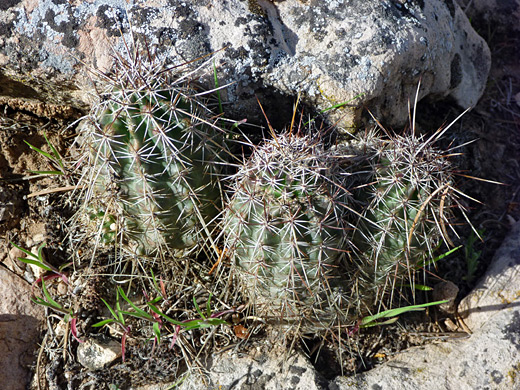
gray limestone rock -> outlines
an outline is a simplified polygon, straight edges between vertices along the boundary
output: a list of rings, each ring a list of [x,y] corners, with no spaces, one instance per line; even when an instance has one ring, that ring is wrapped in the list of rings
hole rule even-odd
[[[77,350],[77,357],[80,364],[92,371],[101,369],[107,366],[122,355],[121,343],[115,340],[98,338],[100,339],[89,338],[84,342],[79,344]]]
[[[516,315],[520,320],[520,222],[517,222],[515,226],[507,238],[496,253],[493,262],[488,269],[485,277],[481,279],[470,295],[464,298],[459,305],[458,311],[464,322],[471,330],[475,331],[484,326],[502,311],[512,310],[516,311]],[[520,338],[520,328],[516,328],[518,332]]]
[[[214,356],[209,365],[210,372],[208,376],[203,377],[195,373],[188,376],[181,387],[182,390],[193,390],[207,387],[216,389],[267,390],[289,389],[300,390],[325,390],[328,382],[316,372],[310,362],[303,354],[296,352],[290,355],[284,354],[273,356],[260,353],[256,355],[241,355],[229,352],[222,355]]]
[[[126,50],[121,35],[130,43],[129,22],[136,36],[143,38],[165,61],[176,64],[216,52],[215,57],[222,83],[231,83],[224,96],[228,103],[228,114],[238,119],[260,120],[257,96],[272,120],[290,118],[294,96],[300,93],[304,101],[321,110],[362,95],[348,106],[330,115],[332,120],[338,120],[347,128],[359,122],[363,106],[367,107],[384,123],[391,126],[403,123],[407,116],[407,101],[413,98],[418,82],[422,79],[420,98],[442,99],[449,96],[464,108],[475,104],[483,92],[490,65],[490,54],[486,43],[479,37],[458,5],[452,0],[406,1],[374,0],[290,0],[273,2],[265,0],[201,0],[188,2],[183,0],[76,2],[44,0],[12,0],[0,5],[0,102],[35,111],[41,115],[72,116],[75,110],[88,107],[92,88],[87,69],[109,70],[113,62],[112,54]],[[206,80],[208,88],[212,83],[210,74]]]
[[[40,324],[35,317],[24,315],[4,314],[0,314],[0,388],[12,390],[26,390],[31,378],[31,372],[30,367],[34,364],[37,351],[37,343],[39,335],[38,329]]]
[[[36,318],[39,321],[43,322],[45,317],[43,307],[35,304],[31,301],[32,292],[31,291],[31,285],[14,273],[3,267],[0,267],[0,314],[22,315]]]

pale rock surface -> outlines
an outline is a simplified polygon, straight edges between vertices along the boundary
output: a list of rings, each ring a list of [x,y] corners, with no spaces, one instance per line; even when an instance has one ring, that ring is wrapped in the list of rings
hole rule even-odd
[[[515,227],[496,253],[493,262],[488,269],[485,277],[481,279],[471,294],[464,298],[459,305],[458,311],[464,322],[471,330],[476,331],[488,323],[503,310],[512,309],[516,310],[518,338],[520,342],[520,232],[520,223],[516,223]]]
[[[77,350],[77,358],[79,363],[90,370],[98,370],[107,366],[115,360],[120,357],[122,352],[121,347],[121,343],[111,339],[94,338],[90,338],[84,342],[79,344]]]
[[[36,0],[9,0],[0,4],[0,101],[44,115],[68,117],[74,115],[74,109],[86,108],[91,101],[88,69],[110,70],[113,52],[123,53],[125,49],[119,30],[123,29],[126,42],[130,42],[129,19],[137,36],[144,37],[163,59],[176,64],[215,52],[221,83],[233,83],[226,88],[227,113],[237,119],[259,120],[261,116],[257,101],[257,95],[272,121],[290,119],[294,97],[300,92],[304,102],[321,109],[361,96],[329,119],[341,121],[346,128],[359,122],[363,106],[368,107],[386,126],[401,124],[407,119],[407,101],[413,98],[418,82],[422,78],[420,98],[428,97],[435,100],[451,97],[464,108],[474,105],[482,94],[490,66],[490,54],[486,43],[479,37],[458,5],[452,0],[404,1],[376,0],[340,0],[320,1],[298,0],[272,1],[262,0],[201,0],[195,1],[173,0],[136,1],[110,0],[101,2]],[[207,65],[206,87],[212,87],[211,65]]]
[[[0,314],[24,315],[34,317],[39,321],[43,321],[45,317],[43,307],[35,304],[31,301],[31,285],[17,275],[1,266],[0,267]]]
[[[276,390],[280,389],[289,390],[323,390],[327,388],[327,381],[316,372],[309,361],[303,354],[296,352],[290,355],[281,354],[274,357],[266,354],[259,354],[255,356],[238,354],[230,352],[214,357],[213,361],[209,363],[208,368],[210,372],[209,376],[202,378],[198,375],[189,375],[181,387],[182,390],[189,390],[202,389],[205,382],[208,388],[223,389],[258,390]]]

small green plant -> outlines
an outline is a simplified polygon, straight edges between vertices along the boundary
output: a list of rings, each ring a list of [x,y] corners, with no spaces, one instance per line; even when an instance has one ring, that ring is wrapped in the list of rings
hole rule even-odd
[[[30,148],[46,158],[54,169],[55,170],[43,171],[30,171],[31,173],[43,175],[66,175],[67,171],[62,157],[54,146],[50,141],[45,133],[43,133],[46,142],[51,152],[46,152],[34,146],[28,142],[24,140],[24,141]]]
[[[227,324],[227,322],[219,317],[231,312],[228,311],[216,313],[212,313],[211,306],[211,294],[207,302],[205,314],[200,308],[194,297],[193,303],[196,310],[200,317],[195,319],[181,321],[173,319],[159,309],[158,304],[165,297],[164,288],[161,282],[158,284],[152,272],[152,278],[154,286],[160,295],[146,302],[146,309],[141,308],[133,302],[125,293],[121,286],[117,288],[115,306],[113,309],[103,298],[102,300],[112,315],[112,318],[108,318],[91,325],[94,327],[100,327],[114,323],[120,326],[123,332],[122,341],[122,357],[124,362],[125,356],[125,351],[126,339],[130,335],[131,329],[125,317],[134,317],[151,323],[154,336],[154,340],[158,345],[161,341],[161,331],[166,325],[164,321],[174,326],[174,330],[170,348],[174,346],[181,331],[187,331],[195,329],[200,329]],[[129,306],[129,310],[122,309],[122,301]],[[146,292],[144,297],[148,298]]]
[[[448,300],[442,300],[444,301],[439,301],[416,305],[413,305],[387,310],[374,315],[367,316],[362,318],[359,323],[359,328],[366,328],[376,326],[386,325],[391,324],[397,321],[399,315],[410,312],[415,311],[423,311],[427,307],[438,305],[448,302]],[[379,320],[383,320],[382,322]]]
[[[361,93],[353,97],[353,98],[343,102],[335,104],[320,111],[319,114],[320,115],[332,110],[340,109],[347,106],[352,102],[357,99],[365,95],[365,93]],[[312,119],[304,123],[304,126],[308,126],[311,123],[313,123],[315,119]]]
[[[41,279],[41,287],[43,294],[44,298],[38,297],[32,298],[32,301],[38,304],[49,308],[56,312],[64,315],[63,320],[66,323],[70,323],[71,334],[78,342],[82,343],[83,341],[78,337],[77,322],[77,313],[71,308],[66,308],[62,305],[55,301],[49,293],[46,287],[45,279]]]
[[[19,246],[11,242],[11,246],[12,245],[27,255],[28,257],[23,258],[19,256],[18,260],[26,264],[31,264],[36,266],[44,270],[52,273],[52,275],[48,275],[43,277],[45,280],[49,280],[58,277],[62,279],[66,284],[69,284],[68,278],[66,276],[63,272],[63,269],[67,268],[71,263],[67,263],[58,268],[53,266],[44,260],[43,254],[43,250],[45,246],[45,243],[42,243],[37,249],[37,253],[35,254],[30,251]],[[40,282],[43,278],[40,278],[35,281],[36,284]]]
[[[461,248],[462,248],[462,244],[458,246],[453,248],[441,254],[430,260],[424,261],[419,262],[417,265],[417,269],[419,269],[427,267],[435,264],[441,260],[455,252]]]
[[[63,320],[66,323],[70,323],[72,336],[79,342],[84,342],[78,338],[77,324],[77,315],[72,308],[67,308],[60,304],[52,297],[48,290],[45,282],[53,279],[60,278],[65,284],[69,285],[69,280],[62,270],[71,264],[65,264],[58,269],[46,262],[43,257],[43,249],[45,246],[45,242],[38,247],[36,255],[33,253],[11,242],[13,246],[20,250],[28,256],[24,258],[20,257],[17,259],[26,264],[34,265],[52,274],[48,275],[44,275],[40,277],[34,282],[33,287],[41,283],[42,297],[34,297],[30,299],[35,303],[47,307],[58,313],[64,315]]]

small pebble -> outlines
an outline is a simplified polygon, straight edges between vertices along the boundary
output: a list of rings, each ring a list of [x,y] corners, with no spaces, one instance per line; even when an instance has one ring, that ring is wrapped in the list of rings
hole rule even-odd
[[[455,304],[455,300],[460,289],[451,281],[441,282],[435,285],[433,289],[433,300],[436,301],[448,300],[448,302],[437,306],[440,311],[446,314],[454,314],[456,310]]]
[[[33,245],[39,244],[45,241],[45,235],[42,233],[36,233],[32,238],[34,244]]]
[[[88,369],[93,371],[101,369],[107,366],[121,356],[121,344],[114,340],[101,338],[97,339],[91,338],[78,345],[77,353],[78,362]]]
[[[68,288],[67,284],[62,281],[60,281],[57,286],[57,291],[59,295],[66,295],[68,292]]]

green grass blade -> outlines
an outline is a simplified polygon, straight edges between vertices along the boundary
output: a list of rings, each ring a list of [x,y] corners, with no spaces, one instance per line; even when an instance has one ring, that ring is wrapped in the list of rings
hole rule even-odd
[[[32,145],[28,142],[24,140],[24,141],[31,149],[48,158],[49,159],[53,160],[53,156],[50,154]]]
[[[113,319],[105,319],[90,326],[95,327],[101,327],[107,324],[115,322]]]
[[[184,323],[180,321],[177,321],[171,318],[162,312],[155,306],[149,303],[147,303],[151,310],[165,319],[169,322],[175,325],[184,326]]]
[[[122,311],[118,312],[124,315],[131,316],[136,318],[143,319],[147,320],[152,321],[154,320],[153,316],[152,316],[145,312],[141,310],[139,312],[135,311],[136,312],[130,311]]]
[[[62,306],[54,300],[53,299],[47,289],[45,285],[45,282],[42,278],[42,290],[46,298],[48,303],[54,307],[61,311],[64,310]]]
[[[156,323],[153,323],[153,331],[157,339],[158,344],[160,344],[161,335],[160,331],[160,327],[158,322],[154,322]]]
[[[62,161],[62,157],[61,156],[56,149],[52,144],[47,137],[45,133],[43,133],[43,135],[46,141],[54,156],[54,160],[64,171],[64,165]]]
[[[211,317],[211,303],[212,293],[210,293],[209,296],[206,306],[206,315],[207,317]]]
[[[35,303],[39,305],[45,306],[58,311],[61,312],[63,312],[63,310],[44,300],[40,298],[31,298],[31,300]]]
[[[200,309],[200,308],[197,303],[194,295],[193,300],[193,302],[196,310],[197,312],[201,317],[201,318],[205,320],[206,318]]]
[[[47,271],[52,271],[52,269],[39,261],[25,258],[19,258],[17,259],[24,263],[29,264],[35,265]]]
[[[10,242],[13,246],[20,250],[27,255],[31,257],[35,258],[39,260],[38,256],[35,255],[31,252],[30,251],[23,248],[17,245],[12,242]]]
[[[444,253],[429,261],[425,262],[423,261],[418,263],[417,268],[423,268],[429,265],[434,264],[442,259],[447,256],[453,253],[462,247],[462,245],[459,246],[454,248]]]
[[[119,321],[119,318],[117,314],[116,313],[106,301],[102,298],[100,298],[109,310],[112,315],[116,321]]]
[[[129,312],[123,311],[118,311],[121,313],[134,316],[135,317],[143,318],[149,320],[154,318],[149,314],[138,307],[128,298],[121,287],[119,287],[119,292],[123,299],[134,309],[136,313]]]
[[[187,322],[183,323],[183,327],[187,330],[198,329],[208,328],[228,323],[224,320],[217,318],[209,318],[204,320],[200,319],[194,320]]]
[[[389,310],[370,316],[364,317],[361,322],[360,327],[366,327],[373,326],[379,324],[372,324],[377,320],[383,318],[388,318],[395,317],[402,314],[413,311],[421,311],[430,306],[442,304],[448,302],[448,300],[442,300],[444,301],[439,301],[427,303],[426,304],[414,305]]]
[[[153,285],[157,292],[161,293],[161,291],[158,285],[157,281],[153,272],[153,270],[150,270],[152,278],[152,281]]]
[[[412,285],[410,284],[403,284],[400,286],[422,291],[430,291],[434,289],[430,287],[425,285],[417,284]]]
[[[125,325],[124,317],[121,311],[120,300],[120,287],[118,287],[118,288],[116,291],[116,312],[117,314],[116,319],[118,319],[124,327]]]
[[[351,99],[341,103],[336,104],[321,111],[320,110],[320,114],[327,112],[327,111],[346,106],[346,105],[364,95],[364,93],[362,93],[357,95]]]

